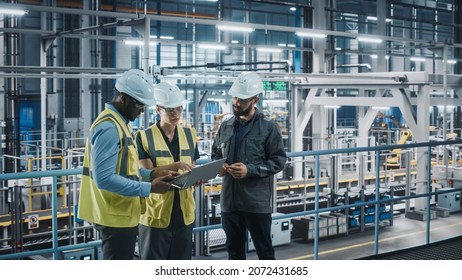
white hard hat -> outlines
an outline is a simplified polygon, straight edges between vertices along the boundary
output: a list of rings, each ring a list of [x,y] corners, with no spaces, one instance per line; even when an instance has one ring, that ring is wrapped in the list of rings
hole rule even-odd
[[[237,81],[236,79],[228,92],[228,94],[234,97],[245,99],[255,96],[263,92],[263,83],[259,75],[254,72],[243,72],[238,76]]]
[[[158,105],[168,108],[175,108],[186,104],[186,100],[183,94],[177,86],[169,82],[164,82],[164,81],[154,86],[154,96]]]
[[[151,77],[142,71],[137,69],[132,69],[123,73],[121,77],[116,80],[115,88],[120,92],[126,94],[140,102],[148,106],[152,106],[155,105],[155,101],[153,91],[153,82]]]

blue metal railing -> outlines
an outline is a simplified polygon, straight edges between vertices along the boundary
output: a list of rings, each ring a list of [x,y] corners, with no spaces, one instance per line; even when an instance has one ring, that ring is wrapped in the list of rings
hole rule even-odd
[[[43,254],[53,254],[53,259],[60,259],[59,252],[70,249],[66,246],[59,247],[58,240],[58,214],[57,177],[82,174],[83,168],[77,168],[75,169],[43,171],[39,171],[16,173],[0,174],[0,181],[5,181],[9,180],[33,178],[52,177],[52,244],[52,248],[35,251],[22,252],[10,254],[0,255],[0,260],[5,259],[14,259]],[[71,245],[73,249],[80,248],[86,248],[90,246],[84,244],[77,244],[75,245]],[[91,246],[100,246],[101,242],[92,242]]]
[[[311,156],[315,158],[315,206],[313,210],[298,212],[276,216],[272,219],[276,220],[315,214],[314,237],[314,259],[318,259],[319,229],[319,213],[343,210],[353,207],[359,207],[373,205],[375,206],[375,216],[374,253],[378,255],[378,239],[380,204],[389,203],[423,197],[427,197],[427,220],[426,243],[430,244],[430,200],[432,195],[453,192],[462,190],[462,188],[435,192],[431,192],[431,171],[429,167],[431,166],[431,147],[437,146],[454,145],[458,145],[462,144],[461,140],[450,141],[432,142],[385,146],[352,148],[331,150],[311,151],[291,152],[287,153],[290,158]],[[320,156],[347,153],[370,152],[372,151],[376,152],[375,172],[376,174],[375,187],[375,201],[364,202],[324,208],[319,209],[320,160]],[[380,151],[386,151],[396,149],[404,149],[417,148],[420,147],[428,147],[427,178],[427,192],[423,194],[417,194],[396,198],[380,199]],[[73,175],[78,175],[82,173],[82,168],[75,169],[44,171],[39,171],[19,173],[0,174],[0,181],[32,178],[49,177],[53,177],[52,186],[52,248],[10,254],[0,255],[0,260],[5,259],[14,259],[43,254],[53,254],[53,259],[59,259],[62,251],[101,246],[101,241],[94,241],[87,243],[63,246],[59,246],[58,242],[57,191],[57,177]],[[194,228],[194,232],[206,231],[221,228],[221,224],[216,224]]]

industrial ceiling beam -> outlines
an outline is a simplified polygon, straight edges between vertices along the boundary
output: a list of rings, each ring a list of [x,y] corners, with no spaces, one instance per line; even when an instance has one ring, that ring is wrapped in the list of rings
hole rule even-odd
[[[149,17],[151,21],[171,22],[210,25],[215,26],[219,24],[227,23],[220,20],[183,17],[175,16],[155,15],[149,14],[112,12],[108,11],[67,8],[32,5],[1,3],[0,8],[12,8],[54,13],[86,15],[93,16],[117,18],[136,19],[142,17]],[[278,31],[295,33],[298,32],[306,32],[308,28],[286,26],[250,23],[246,23],[245,25],[254,29],[258,29],[268,31]],[[427,40],[422,40],[410,38],[400,38],[381,35],[383,36],[374,36],[374,38],[396,42],[408,42],[421,45],[429,45],[438,43],[436,42],[430,42]],[[313,29],[309,29],[311,32],[339,37],[355,39],[359,35],[348,32],[329,30]],[[462,44],[451,44],[452,47],[462,48]],[[227,22],[228,23],[237,23],[235,22]]]

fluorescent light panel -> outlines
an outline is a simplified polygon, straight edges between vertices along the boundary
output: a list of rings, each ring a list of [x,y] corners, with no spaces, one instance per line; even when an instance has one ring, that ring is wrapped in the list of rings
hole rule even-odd
[[[378,55],[376,54],[372,54],[369,56],[373,59],[378,59]],[[391,57],[389,55],[385,55],[385,59],[389,59]]]
[[[142,40],[124,40],[124,42],[126,45],[135,46],[144,46],[144,41]],[[150,41],[149,44],[150,46],[154,46],[157,45],[157,42]]]
[[[13,15],[20,15],[20,16],[24,15],[28,13],[28,11],[15,9],[0,8],[0,14]]]
[[[391,107],[381,106],[372,106],[372,109],[379,110],[389,110],[390,108]]]
[[[325,38],[328,36],[325,34],[309,32],[305,32],[297,31],[296,34],[297,36],[302,37],[320,38]]]
[[[277,46],[282,47],[290,47],[294,48],[297,46],[294,44],[288,44],[282,43],[278,43]]]
[[[324,105],[324,108],[329,109],[338,109],[342,106],[336,105]]]
[[[411,57],[410,59],[411,61],[420,62],[425,62],[426,60],[426,58],[422,57]]]
[[[175,38],[172,36],[165,36],[161,35],[160,38],[161,39],[172,40]],[[155,35],[151,35],[150,38],[155,39],[159,38]]]
[[[382,43],[383,41],[383,40],[378,38],[364,37],[357,37],[357,40],[361,42],[376,43]]]
[[[231,25],[222,24],[218,24],[216,25],[217,29],[224,31],[244,32],[252,32],[254,29],[250,27],[245,26]]]
[[[221,50],[225,50],[226,48],[226,46],[224,45],[215,44],[199,43],[201,44],[197,44],[198,49],[199,48],[206,49]]]
[[[371,16],[367,16],[367,19],[370,20],[376,21],[379,19],[377,17]],[[392,22],[392,20],[387,18],[384,20],[387,22]]]
[[[282,52],[282,49],[274,48],[265,47],[264,47],[257,48],[257,51],[264,52],[271,52],[278,53]]]

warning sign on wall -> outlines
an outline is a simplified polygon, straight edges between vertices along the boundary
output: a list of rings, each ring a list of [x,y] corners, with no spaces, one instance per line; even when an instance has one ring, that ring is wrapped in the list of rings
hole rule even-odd
[[[28,218],[28,229],[37,229],[39,226],[39,216],[37,215],[29,215]]]

